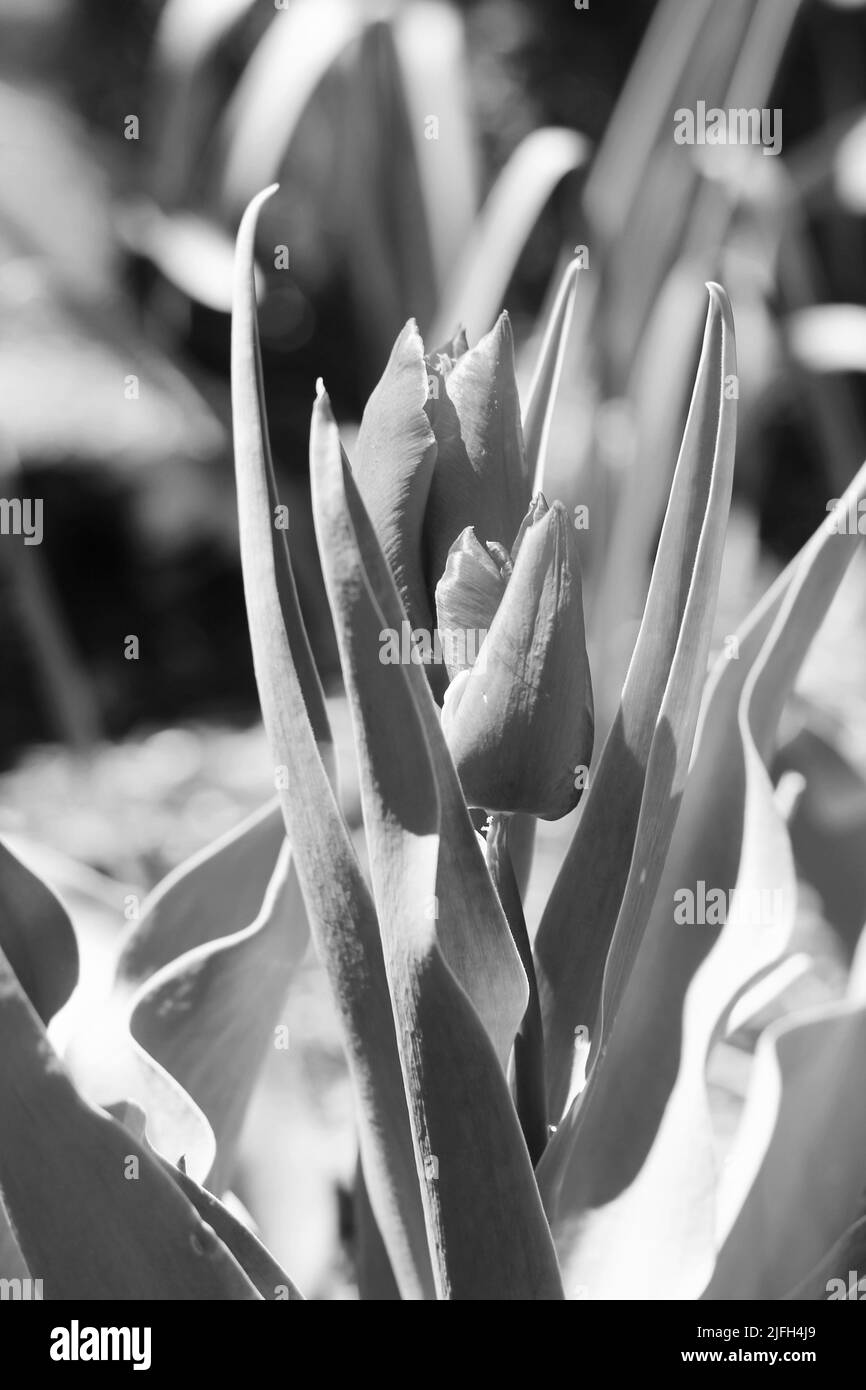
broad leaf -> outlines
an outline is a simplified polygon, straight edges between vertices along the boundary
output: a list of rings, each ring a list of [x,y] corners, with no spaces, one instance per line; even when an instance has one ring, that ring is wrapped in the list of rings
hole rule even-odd
[[[866,1055],[866,935],[853,965],[847,1000],[774,1025],[760,1038],[740,1131],[719,1189],[720,1229],[724,1238],[706,1298],[779,1299],[808,1276],[825,1251],[844,1238],[852,1222],[862,1211],[864,1169],[866,1165],[866,1090],[862,1083],[863,1060]]]
[[[50,1045],[37,1016],[4,957],[0,953],[0,1110],[4,1116],[0,1149],[0,1186],[20,1250],[32,1275],[44,1281],[44,1297],[51,1299],[195,1299],[199,1300],[258,1299],[258,1292],[225,1246],[148,1151],[112,1118],[82,1101]]]
[[[698,1297],[711,1274],[718,1242],[717,1158],[706,1080],[707,1058],[737,1000],[787,949],[794,921],[796,885],[787,830],[766,771],[781,708],[815,632],[854,553],[858,537],[835,534],[836,517],[827,522],[763,600],[737,636],[736,659],[721,658],[708,693],[683,804],[648,927],[616,1023],[580,1099],[548,1149],[539,1175],[570,1283],[589,1284],[595,1297],[624,1297],[652,1287],[657,1297]],[[678,922],[675,905],[682,890],[698,890],[720,889],[731,906],[720,924]],[[866,468],[852,486],[846,504],[866,489]]]
[[[103,1105],[124,1098],[136,1101],[146,1113],[148,1138],[156,1150],[174,1163],[184,1154],[189,1173],[220,1191],[229,1182],[242,1120],[273,1029],[279,1021],[292,970],[307,944],[306,920],[278,808],[271,804],[170,874],[146,902],[121,954],[115,986],[104,1010],[74,1036],[67,1055],[73,1074],[86,1094]]]

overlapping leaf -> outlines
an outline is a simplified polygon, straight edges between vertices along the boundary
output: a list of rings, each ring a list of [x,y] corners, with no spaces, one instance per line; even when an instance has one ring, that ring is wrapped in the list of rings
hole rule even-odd
[[[841,1243],[850,1256],[851,1226],[862,1211],[864,1170],[866,1166],[866,1091],[861,1080],[866,1054],[866,937],[862,938],[845,1001],[773,1025],[759,1041],[742,1124],[719,1193],[721,1247],[706,1298],[778,1299],[808,1278],[825,1253]],[[826,1276],[847,1279],[849,1270],[858,1266],[851,1264]]]
[[[86,1094],[103,1104],[129,1098],[141,1105],[148,1117],[148,1137],[157,1150],[175,1163],[183,1154],[191,1175],[221,1191],[230,1179],[237,1139],[252,1089],[287,993],[292,971],[307,943],[306,919],[278,807],[272,804],[174,872],[144,905],[142,916],[121,953],[116,984],[105,1010],[73,1039],[68,1062]]]
[[[736,403],[724,386],[735,369],[733,328],[724,292],[713,288],[700,365],[642,624],[622,695],[620,709],[597,766],[591,773],[578,827],[543,914],[535,946],[545,1026],[550,1114],[560,1115],[568,1093],[576,1027],[595,1027],[605,977],[605,1009],[612,1019],[648,913],[677,813],[695,728],[710,637],[732,478]]]
[[[737,660],[720,660],[709,692],[679,820],[651,917],[616,1024],[581,1098],[547,1151],[540,1178],[570,1283],[588,1284],[596,1297],[699,1296],[711,1275],[718,1246],[717,1158],[705,1074],[708,1055],[735,1001],[786,950],[794,919],[796,885],[788,835],[766,770],[781,708],[809,645],[856,547],[857,535],[836,534],[838,518],[829,519],[761,603],[738,635]],[[746,907],[728,912],[725,926],[677,924],[674,914],[675,892],[697,889],[701,881]],[[866,489],[864,468],[844,500],[846,508]]]
[[[81,1100],[49,1043],[38,1018],[4,956],[0,952],[0,1109],[3,1115],[3,1139],[0,1148],[0,1186],[22,1255],[32,1276],[43,1280],[46,1299],[258,1299],[258,1292],[229,1251],[155,1159],[119,1123]]]
[[[580,260],[576,256],[568,264],[561,280],[545,329],[538,360],[522,417],[526,475],[531,484],[533,495],[544,490],[544,469],[554,407],[565,355],[565,351],[574,308],[580,269]]]
[[[46,1023],[66,1003],[74,988],[78,977],[78,950],[72,926],[64,907],[40,878],[24,866],[16,856],[0,840],[0,946],[40,1018]]]
[[[233,409],[242,561],[253,657],[264,722],[274,762],[285,770],[287,786],[280,798],[313,937],[334,994],[358,1105],[362,1157],[371,1202],[403,1297],[424,1297],[434,1291],[391,1007],[375,909],[335,798],[322,757],[326,737],[318,718],[315,673],[307,664],[309,651],[297,602],[284,535],[270,525],[275,488],[266,431],[253,276],[253,246],[258,209],[270,190],[255,199],[243,217],[238,239],[233,326]]]

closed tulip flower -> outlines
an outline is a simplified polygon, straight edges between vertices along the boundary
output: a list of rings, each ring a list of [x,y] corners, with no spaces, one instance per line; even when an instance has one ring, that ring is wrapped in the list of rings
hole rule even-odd
[[[450,632],[463,626],[488,628],[474,664],[463,662],[445,696],[443,727],[469,804],[496,813],[528,812],[546,819],[557,819],[573,809],[581,796],[593,743],[593,699],[586,651],[580,570],[576,533],[566,510],[558,501],[550,509],[540,497],[524,519],[512,558],[499,546],[483,546],[472,533],[463,532],[452,548],[436,593],[440,629]]]
[[[469,526],[481,540],[511,548],[529,501],[531,485],[527,475],[509,319],[503,313],[492,330],[470,349],[462,332],[441,348],[427,354],[414,321],[408,322],[396,342],[384,373],[365,410],[353,456],[354,476],[397,583],[411,627],[431,632],[434,626],[434,592],[455,539]],[[429,668],[433,688],[441,699],[447,675],[441,666]]]

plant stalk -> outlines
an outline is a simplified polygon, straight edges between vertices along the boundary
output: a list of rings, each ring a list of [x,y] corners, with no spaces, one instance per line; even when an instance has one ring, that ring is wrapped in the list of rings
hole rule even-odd
[[[510,815],[498,813],[490,816],[487,831],[487,864],[527,977],[529,988],[528,1004],[514,1042],[513,1086],[516,1109],[533,1165],[537,1164],[546,1146],[548,1136],[543,1033],[539,995],[530,942],[508,843]]]

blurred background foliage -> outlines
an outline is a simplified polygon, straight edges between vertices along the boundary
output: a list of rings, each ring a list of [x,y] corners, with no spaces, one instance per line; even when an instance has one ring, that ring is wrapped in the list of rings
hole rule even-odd
[[[228,401],[229,306],[233,239],[247,199],[272,180],[281,186],[260,220],[261,325],[270,428],[303,608],[331,699],[338,743],[350,745],[309,516],[307,442],[315,379],[323,376],[348,442],[404,319],[415,315],[428,343],[443,341],[464,321],[474,342],[504,305],[512,314],[522,386],[528,386],[555,284],[575,244],[587,247],[548,454],[548,493],[591,509],[585,549],[588,634],[602,727],[617,695],[640,614],[697,360],[708,279],[720,279],[732,297],[739,346],[740,432],[716,648],[842,492],[866,453],[866,24],[862,5],[811,0],[623,0],[578,11],[563,0],[393,0],[127,0],[0,0],[0,494],[44,498],[44,545],[0,548],[0,700],[1,828],[61,892],[96,940],[116,937],[123,893],[144,888],[267,796],[268,757],[258,720],[238,560]],[[851,943],[866,915],[866,628],[861,565],[853,565],[789,706],[777,771],[808,776],[791,828],[808,911]],[[321,1223],[339,1223],[331,1189],[351,1176],[350,1100],[320,976],[302,970],[290,1009],[306,1045],[293,1054],[293,1180],[260,1156],[279,1147],[270,1068],[251,1114],[241,1190],[273,1246],[311,1290],[344,1288],[335,1242],[321,1242]],[[783,153],[678,148],[672,139],[674,109],[696,104],[781,108]],[[570,824],[541,835],[527,917],[537,910]],[[357,788],[349,777],[342,792],[349,823],[359,825]],[[124,660],[126,635],[139,636],[140,660]],[[827,980],[841,964],[827,951]]]
[[[737,483],[766,545],[780,561],[798,549],[863,452],[862,380],[826,360],[829,342],[851,337],[845,365],[858,372],[866,338],[863,321],[822,322],[801,391],[782,385],[781,361],[797,350],[779,329],[805,303],[862,304],[864,250],[864,24],[856,6],[745,0],[687,5],[636,0],[579,11],[561,3],[478,3],[228,0],[144,0],[119,7],[106,0],[5,0],[0,15],[4,179],[0,183],[0,383],[7,470],[23,469],[28,494],[44,497],[48,525],[36,582],[4,577],[14,608],[43,612],[44,641],[4,624],[1,759],[8,764],[23,746],[59,735],[79,743],[178,718],[248,719],[254,707],[235,551],[232,486],[227,445],[228,286],[233,238],[243,205],[264,182],[281,181],[262,228],[262,327],[273,442],[291,515],[303,600],[325,670],[332,668],[332,647],[307,518],[306,435],[313,381],[323,375],[342,420],[356,420],[406,316],[446,336],[461,317],[475,338],[505,302],[530,364],[536,324],[566,247],[585,243],[589,254],[552,466],[559,489],[608,509],[588,541],[601,552],[611,542],[612,501],[634,445],[662,456],[660,480],[670,473],[686,404],[667,385],[658,358],[672,350],[668,381],[695,359],[703,278],[723,277],[739,320],[746,396]],[[783,158],[703,162],[671,141],[672,109],[697,99],[782,107]],[[142,661],[118,660],[124,634],[140,636]],[[634,81],[619,102],[625,79],[655,13]],[[128,374],[140,377],[139,400],[124,398]],[[273,267],[275,246],[287,246],[289,270]],[[441,123],[436,141],[424,138],[429,114]],[[126,139],[128,116],[138,117],[138,139]]]

